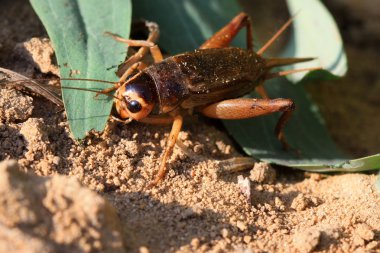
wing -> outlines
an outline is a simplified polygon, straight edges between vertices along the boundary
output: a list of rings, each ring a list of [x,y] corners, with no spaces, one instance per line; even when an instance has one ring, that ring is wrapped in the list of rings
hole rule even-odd
[[[218,48],[216,49],[209,49],[197,50],[192,53],[187,53],[174,56],[172,58],[178,65],[183,75],[187,80],[186,82],[190,95],[182,104],[183,107],[187,108],[219,101],[226,99],[238,97],[248,93],[256,87],[267,70],[265,67],[265,60],[253,52],[238,48]]]

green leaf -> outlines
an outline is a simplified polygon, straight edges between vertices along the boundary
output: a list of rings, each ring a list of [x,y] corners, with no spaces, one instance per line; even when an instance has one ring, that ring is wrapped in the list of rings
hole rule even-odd
[[[286,0],[291,16],[294,16],[293,25],[293,31],[289,42],[283,54],[284,57],[316,57],[317,59],[313,61],[294,65],[286,67],[286,69],[293,69],[313,67],[322,67],[326,72],[319,72],[319,78],[329,79],[331,77],[328,72],[336,76],[340,77],[345,75],[347,71],[347,60],[339,30],[332,16],[320,0]],[[293,82],[298,82],[304,78],[307,72],[301,72],[286,77]]]
[[[219,28],[232,19],[235,15],[241,11],[240,7],[235,1],[227,0],[211,0],[207,1],[199,0],[188,0],[184,1],[168,0],[157,0],[153,1],[145,0],[133,0],[134,11],[133,14],[134,19],[146,19],[158,23],[160,28],[159,46],[173,54],[181,53],[187,51],[191,51],[197,48]],[[242,33],[236,40],[241,44],[245,41]]]
[[[369,156],[357,159],[350,160],[346,160],[336,164],[325,164],[327,165],[319,164],[298,164],[292,165],[292,167],[301,169],[312,172],[359,172],[363,171],[376,170],[380,168],[380,153],[375,155]]]
[[[270,81],[266,83],[266,88],[271,98],[290,98],[294,100],[297,108],[285,130],[286,137],[291,145],[300,151],[300,157],[294,152],[284,152],[274,134],[274,128],[279,117],[279,114],[238,121],[223,121],[229,132],[242,147],[246,153],[257,158],[274,163],[312,171],[356,171],[380,168],[379,155],[353,160],[348,160],[348,156],[342,153],[331,139],[317,108],[312,102],[302,86],[294,86],[284,78]],[[159,23],[161,33],[159,46],[172,54],[194,50],[215,32],[230,21],[241,9],[236,1],[224,0],[203,1],[199,0],[176,1],[158,0],[154,1],[142,0],[135,0],[133,17],[146,19]],[[241,32],[240,36],[235,40],[235,44],[241,47],[245,47],[245,33]],[[316,71],[308,74],[308,79],[316,79],[328,72]],[[303,12],[309,13],[305,6],[296,17],[296,22]],[[345,54],[341,51],[340,61],[345,61]],[[337,75],[345,73],[345,67],[343,72],[332,72]],[[315,53],[311,55],[307,53],[301,56],[315,56]],[[317,33],[321,34],[320,30],[313,29]],[[254,26],[261,25],[257,21]]]
[[[127,0],[104,1],[100,0],[85,1],[77,0],[30,0],[34,9],[42,21],[53,44],[60,69],[61,77],[87,78],[111,81],[117,81],[118,79],[114,72],[117,71],[115,67],[125,59],[126,51],[126,45],[117,42],[108,36],[103,35],[107,31],[116,33],[125,38],[129,37],[131,18],[131,2]],[[103,94],[94,100],[95,93],[68,89],[63,89],[63,98],[71,130],[75,138],[83,138],[89,130],[102,131],[108,119],[112,105],[113,99]],[[77,87],[95,90],[101,90],[110,86],[94,82],[63,81],[61,86],[70,87]]]

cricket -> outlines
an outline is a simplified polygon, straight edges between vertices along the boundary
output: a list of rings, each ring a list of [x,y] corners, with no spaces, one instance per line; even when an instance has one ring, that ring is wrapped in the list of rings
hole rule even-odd
[[[159,48],[156,44],[159,36],[159,30],[158,25],[152,22],[144,22],[149,31],[149,37],[145,40],[138,40],[126,39],[109,32],[105,33],[114,39],[131,47],[139,47],[139,50],[120,65],[117,73],[121,79],[117,82],[109,82],[100,80],[67,78],[61,78],[61,80],[73,80],[96,81],[113,84],[112,87],[97,92],[96,96],[102,94],[114,97],[114,108],[117,114],[112,116],[115,120],[127,124],[134,120],[149,124],[173,124],[171,129],[156,176],[148,186],[154,186],[164,179],[167,172],[167,162],[171,155],[183,123],[183,115],[184,111],[197,112],[207,117],[229,120],[245,119],[277,112],[282,112],[274,131],[279,141],[286,150],[290,148],[286,140],[283,130],[286,124],[295,108],[294,101],[284,98],[270,99],[262,85],[266,80],[302,71],[316,70],[321,68],[308,68],[276,72],[271,72],[271,68],[313,60],[315,58],[264,58],[263,54],[291,24],[292,18],[287,21],[256,53],[253,49],[253,27],[250,17],[245,13],[240,13],[205,42],[197,50],[164,58]],[[246,31],[246,49],[230,47],[232,40],[244,27]],[[150,65],[145,64],[142,58],[150,52],[154,62]],[[262,98],[240,98],[255,90]],[[90,90],[75,88],[75,89],[94,92]]]

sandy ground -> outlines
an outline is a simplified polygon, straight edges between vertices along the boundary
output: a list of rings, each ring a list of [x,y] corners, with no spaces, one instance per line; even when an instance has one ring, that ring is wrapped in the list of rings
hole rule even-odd
[[[170,126],[151,126],[135,123],[126,126],[111,121],[103,134],[93,134],[79,144],[72,141],[65,116],[61,109],[42,98],[11,89],[0,89],[0,160],[14,159],[18,162],[4,161],[0,166],[0,252],[232,252],[365,252],[380,251],[380,197],[373,186],[375,175],[351,174],[330,176],[304,173],[283,168],[272,168],[264,164],[256,164],[252,170],[242,173],[225,174],[220,161],[241,155],[221,127],[196,116],[188,117],[180,137],[185,146],[197,155],[189,155],[177,146],[171,159],[167,179],[157,187],[147,190],[147,184],[154,177]],[[358,31],[365,37],[372,28],[357,13],[353,16],[343,15],[352,2],[337,1],[328,5],[342,18],[343,35],[350,41],[347,48],[352,70],[347,77],[336,84],[326,83],[309,87],[321,106],[333,136],[343,148],[355,155],[360,155],[378,152],[377,143],[379,132],[374,131],[379,101],[375,94],[380,85],[375,63],[380,59],[380,54],[375,47],[380,37],[373,36],[370,42],[358,38]],[[50,48],[41,38],[29,52],[36,56],[32,61],[26,45],[16,44],[37,37],[46,36],[40,23],[27,4],[5,1],[0,22],[0,66],[31,76],[38,76],[40,71],[51,72],[57,71],[50,62]],[[349,29],[347,21],[357,25],[358,19],[364,28]],[[367,19],[376,20],[380,14],[375,12]],[[357,88],[347,89],[348,83]],[[19,18],[13,18],[16,11]]]

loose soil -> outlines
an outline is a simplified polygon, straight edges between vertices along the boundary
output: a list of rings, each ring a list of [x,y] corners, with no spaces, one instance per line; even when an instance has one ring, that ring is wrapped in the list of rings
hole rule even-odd
[[[220,127],[195,115],[187,117],[180,138],[187,150],[176,147],[169,162],[169,172],[165,180],[157,187],[148,190],[147,185],[155,175],[170,127],[166,126],[151,126],[135,123],[124,125],[110,121],[104,134],[92,134],[81,143],[75,143],[71,138],[64,112],[43,98],[3,87],[0,91],[0,160],[5,160],[0,166],[0,252],[245,252],[365,252],[380,251],[380,198],[374,186],[375,175],[359,174],[331,175],[311,174],[257,163],[251,171],[236,173],[223,173],[220,161],[241,155],[234,144]],[[335,82],[313,84],[308,87],[319,104],[333,137],[343,149],[355,156],[377,153],[380,132],[374,130],[378,122],[379,102],[380,76],[376,68],[380,57],[377,47],[380,36],[368,36],[380,23],[380,12],[373,9],[368,0],[358,12],[354,1],[326,1],[341,25],[350,63],[350,70],[346,78]],[[51,61],[51,49],[42,26],[29,5],[20,1],[3,1],[0,13],[0,66],[33,77],[41,75],[41,71],[51,75],[57,72]],[[365,10],[371,10],[370,14],[361,15]]]

